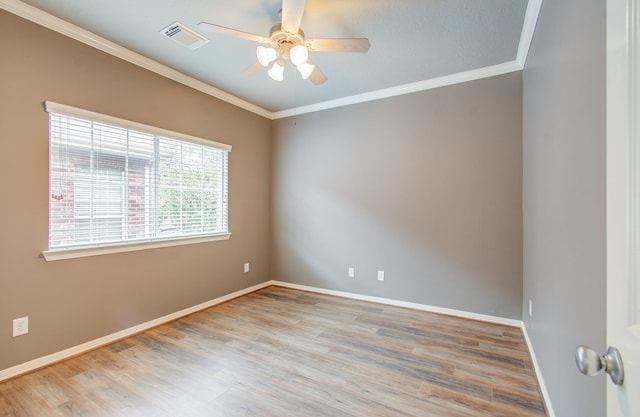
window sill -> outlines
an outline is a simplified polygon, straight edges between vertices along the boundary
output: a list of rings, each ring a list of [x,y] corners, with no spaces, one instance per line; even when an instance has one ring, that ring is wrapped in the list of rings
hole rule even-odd
[[[230,239],[231,233],[220,234],[187,238],[161,240],[148,242],[138,243],[119,244],[80,248],[42,251],[42,255],[47,262],[61,260],[95,256],[135,251],[158,248],[209,242],[215,241],[226,240]]]

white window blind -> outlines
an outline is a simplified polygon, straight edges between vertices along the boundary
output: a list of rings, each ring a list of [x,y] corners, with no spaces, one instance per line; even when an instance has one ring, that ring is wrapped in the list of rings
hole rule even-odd
[[[188,238],[228,233],[228,154],[230,146],[54,103],[46,102],[46,109],[49,113],[50,131],[50,194],[49,217],[49,250],[64,250]]]

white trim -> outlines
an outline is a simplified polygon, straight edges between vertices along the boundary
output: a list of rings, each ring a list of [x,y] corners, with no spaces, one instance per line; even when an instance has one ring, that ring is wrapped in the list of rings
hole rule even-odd
[[[151,71],[165,77],[246,110],[267,118],[271,118],[271,112],[252,103],[246,101],[162,64],[149,58],[128,49],[86,30],[72,24],[18,0],[0,0],[0,8],[83,43],[114,56]]]
[[[522,321],[500,317],[481,314],[415,303],[358,294],[319,288],[279,281],[271,280],[271,285],[311,292],[363,301],[365,301],[417,310],[442,314],[452,316],[515,327],[522,327]]]
[[[549,394],[544,381],[534,350],[525,325],[524,323],[520,326],[525,339],[531,358],[540,389],[545,405],[548,417],[555,417],[555,413],[552,406]]]
[[[344,292],[324,289],[313,287],[272,280],[268,283],[271,285],[328,295],[395,306],[417,310],[437,313],[485,322],[505,325],[520,328],[523,334],[532,362],[536,377],[538,381],[542,397],[549,417],[555,417],[555,415],[545,383],[541,372],[525,325],[523,321],[457,310],[401,301]]]
[[[522,67],[515,61],[504,63],[454,74],[389,88],[332,100],[273,113],[272,119],[278,119],[308,113],[335,108],[407,94],[441,87],[495,76],[522,70]]]
[[[525,66],[528,54],[533,38],[543,0],[529,0],[527,6],[517,54],[516,61],[521,68]]]
[[[143,250],[184,245],[210,242],[224,240],[229,240],[231,233],[220,234],[204,236],[169,239],[144,242],[134,243],[120,243],[112,245],[103,245],[96,247],[90,247],[70,249],[63,249],[43,251],[42,255],[47,262],[54,261],[95,256]]]
[[[523,70],[533,38],[543,0],[529,0],[527,5],[517,53],[515,61],[507,62],[491,66],[403,85],[323,102],[297,108],[290,109],[272,113],[271,119],[278,119],[308,113],[335,108],[407,94],[490,77]]]
[[[627,0],[628,19],[628,38],[627,42],[628,66],[627,72],[628,76],[629,99],[628,104],[628,159],[629,168],[628,175],[628,200],[627,215],[629,224],[628,251],[630,260],[629,271],[629,279],[633,293],[632,301],[630,306],[633,313],[633,326],[628,327],[637,335],[640,323],[640,289],[636,286],[640,284],[640,182],[640,118],[638,114],[640,107],[640,49],[640,6],[639,2],[631,3]]]
[[[44,107],[46,112],[51,112],[105,123],[156,135],[174,139],[179,139],[184,141],[218,149],[227,152],[231,152],[232,146],[227,144],[161,128],[112,116],[49,101],[44,101]]]
[[[624,364],[624,382],[622,387],[606,382],[606,415],[610,417],[637,416],[640,410],[640,399],[637,394],[640,387],[640,344],[633,325],[638,323],[634,306],[638,296],[636,285],[640,280],[638,273],[640,230],[638,180],[640,152],[640,79],[638,72],[640,68],[640,3],[636,0],[607,0],[606,5],[606,220],[606,346],[614,346],[620,351]]]
[[[242,296],[259,290],[271,285],[268,281],[215,299],[141,324],[132,327],[85,343],[80,345],[15,366],[0,371],[0,382],[53,364],[61,361],[93,350],[158,326],[197,312]]]
[[[371,302],[388,305],[455,316],[470,319],[516,327],[522,330],[532,361],[549,417],[556,417],[541,373],[526,329],[522,321],[443,308],[382,298],[324,289],[272,280],[270,280],[216,299],[182,310],[85,343],[80,345],[9,368],[0,371],[0,382],[19,376],[90,351],[180,318],[273,285],[288,288],[351,299]]]
[[[531,42],[541,6],[543,0],[529,0],[517,53],[516,60],[488,67],[403,85],[323,102],[301,107],[275,112],[270,111],[225,92],[210,85],[173,69],[63,20],[18,0],[0,0],[0,8],[69,37],[189,87],[271,120],[307,113],[392,97],[426,90],[463,82],[471,81],[521,70],[523,69]]]

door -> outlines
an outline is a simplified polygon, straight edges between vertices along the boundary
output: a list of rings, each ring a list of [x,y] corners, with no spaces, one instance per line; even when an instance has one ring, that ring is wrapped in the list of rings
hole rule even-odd
[[[640,49],[638,40],[640,35],[640,0],[607,0],[607,210],[607,345],[618,347],[624,366],[624,383],[620,386],[607,381],[607,417],[640,416],[640,213],[640,117],[638,113],[640,109]]]

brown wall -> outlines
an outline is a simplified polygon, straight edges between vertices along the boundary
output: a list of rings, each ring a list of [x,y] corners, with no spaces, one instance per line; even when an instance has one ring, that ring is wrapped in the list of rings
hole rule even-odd
[[[273,240],[272,277],[277,280],[515,319],[521,319],[522,301],[522,214],[521,207],[522,155],[522,115],[521,72],[504,75],[383,100],[309,114],[274,122],[273,145]],[[377,270],[385,270],[385,282],[377,280]],[[350,266],[355,268],[356,278],[348,278],[347,271]]]
[[[2,60],[0,72],[0,208],[0,370],[89,341],[270,279],[270,121],[169,80],[0,10],[0,25],[9,36],[0,37]],[[233,145],[230,157],[230,240],[46,263],[39,255],[47,246],[48,220],[48,118],[42,107],[44,100],[53,101]],[[11,319],[29,315],[30,334],[17,338],[11,338]],[[243,262],[251,262],[251,273],[243,274]]]

